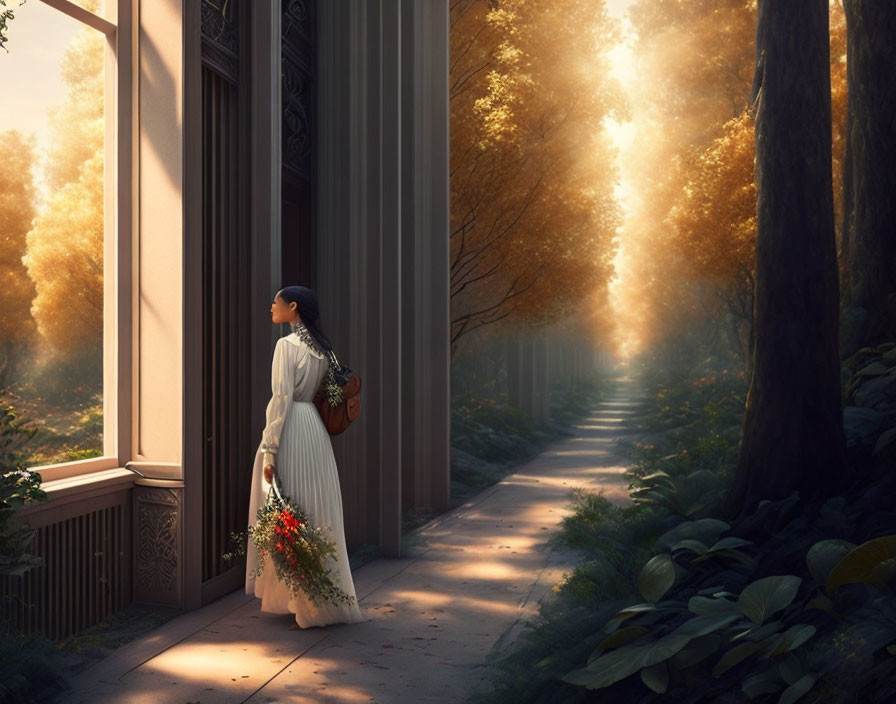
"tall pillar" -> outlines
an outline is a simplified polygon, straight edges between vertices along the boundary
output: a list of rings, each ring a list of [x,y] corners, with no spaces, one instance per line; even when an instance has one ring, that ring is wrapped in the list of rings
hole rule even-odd
[[[339,355],[362,377],[362,413],[344,436],[336,436],[333,443],[342,482],[348,550],[374,542],[386,556],[400,554],[402,508],[421,505],[440,510],[447,507],[449,482],[448,205],[447,0],[417,3],[406,0],[329,0],[319,3],[319,193],[318,264],[322,322]]]
[[[404,505],[440,512],[449,507],[450,467],[450,392],[449,202],[448,5],[446,0],[424,2],[402,0],[400,12],[401,36],[400,80],[401,90],[401,161],[403,282],[402,313],[403,376],[402,413],[405,438],[402,461]]]

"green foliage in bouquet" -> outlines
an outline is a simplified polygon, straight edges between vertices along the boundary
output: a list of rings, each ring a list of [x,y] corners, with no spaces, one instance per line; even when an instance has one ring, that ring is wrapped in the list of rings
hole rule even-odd
[[[267,558],[271,560],[278,579],[284,581],[294,596],[302,590],[316,606],[323,602],[350,603],[355,599],[333,583],[331,569],[324,566],[325,559],[336,554],[336,544],[326,536],[329,528],[312,526],[307,516],[297,505],[277,491],[271,495],[266,503],[257,510],[256,523],[245,531],[231,536],[232,541],[238,546],[236,550],[223,556],[226,560],[244,555],[248,537],[258,551],[259,561],[253,576],[257,578],[262,574]]]

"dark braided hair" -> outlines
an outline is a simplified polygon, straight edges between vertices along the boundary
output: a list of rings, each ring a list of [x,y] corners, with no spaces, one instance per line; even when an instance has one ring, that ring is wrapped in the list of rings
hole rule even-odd
[[[286,286],[277,293],[286,303],[295,302],[297,306],[297,312],[302,322],[314,338],[324,350],[328,351],[332,350],[332,345],[329,339],[321,331],[319,327],[319,308],[317,298],[311,289],[303,286]]]

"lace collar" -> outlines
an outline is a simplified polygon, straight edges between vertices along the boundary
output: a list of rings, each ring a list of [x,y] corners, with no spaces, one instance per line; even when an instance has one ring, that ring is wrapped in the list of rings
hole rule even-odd
[[[299,322],[290,324],[293,333],[300,339],[307,344],[316,355],[323,358],[325,355],[318,342],[311,334],[303,323]]]

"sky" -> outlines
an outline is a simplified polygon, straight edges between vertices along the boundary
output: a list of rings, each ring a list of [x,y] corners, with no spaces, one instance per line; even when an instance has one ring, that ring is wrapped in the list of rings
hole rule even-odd
[[[16,8],[14,0],[8,6],[15,11],[15,17],[8,22],[6,52],[0,51],[0,75],[4,89],[4,108],[0,113],[0,132],[13,128],[45,135],[47,109],[65,96],[59,69],[65,46],[82,25],[69,17],[37,0],[30,0]]]
[[[4,88],[3,108],[0,112],[0,134],[12,128],[36,137],[38,157],[34,170],[39,200],[45,201],[47,196],[41,175],[44,148],[50,136],[47,121],[48,110],[65,99],[66,89],[61,82],[60,67],[66,44],[84,25],[38,0],[28,0],[20,6],[13,0],[6,5],[15,12],[14,18],[8,22],[6,51],[0,50],[0,79]]]

